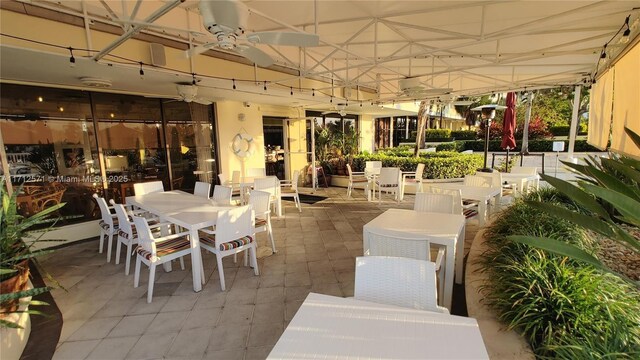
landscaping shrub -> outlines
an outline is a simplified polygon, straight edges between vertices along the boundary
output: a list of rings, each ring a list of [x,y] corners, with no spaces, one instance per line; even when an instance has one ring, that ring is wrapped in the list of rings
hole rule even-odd
[[[550,138],[553,134],[549,131],[547,123],[537,116],[536,118],[530,120],[528,131],[528,139],[532,140]],[[491,139],[501,139],[503,134],[503,128],[502,121],[498,120],[491,123],[489,135]],[[523,136],[524,121],[517,120],[515,138],[521,140]],[[485,135],[484,129],[481,125],[477,132],[477,139],[484,139]]]
[[[383,167],[398,167],[403,171],[414,171],[418,163],[424,163],[426,167],[422,178],[429,179],[460,178],[470,174],[474,174],[477,169],[482,167],[483,159],[481,155],[469,154],[461,154],[453,152],[440,152],[434,153],[421,154],[419,158],[395,156],[382,153],[374,154],[361,154],[354,157],[353,164],[354,171],[364,171],[366,161],[382,161]]]
[[[553,144],[554,140],[540,139],[542,140],[529,140],[529,152],[553,152]],[[462,141],[465,145],[456,145],[456,148],[462,148],[462,150],[484,151],[484,140],[468,140]],[[574,146],[574,152],[600,152],[602,151],[590,145],[584,140],[576,140]],[[496,152],[501,152],[505,150],[500,147],[502,141],[496,140],[489,140],[489,151]],[[522,140],[516,140],[516,148],[511,151],[520,151]],[[568,140],[565,140],[565,152],[568,151]]]
[[[436,151],[440,152],[443,151],[447,151],[460,152],[464,151],[465,142],[463,141],[453,141],[455,142],[450,142],[438,144],[436,147]]]
[[[451,137],[455,140],[473,140],[477,139],[477,132],[474,130],[458,130],[454,131],[451,131]]]
[[[635,287],[615,276],[600,271],[583,263],[505,239],[510,235],[527,235],[553,238],[576,245],[591,254],[595,254],[596,244],[585,231],[569,222],[531,207],[520,201],[499,214],[485,232],[488,250],[481,255],[482,268],[488,275],[488,282],[482,289],[485,295],[485,301],[497,311],[499,318],[512,328],[521,331],[529,341],[536,355],[541,358],[585,359],[622,358],[637,358],[640,340],[640,294]],[[545,189],[527,196],[526,199],[553,202],[571,208],[577,207],[574,203],[554,189]]]
[[[451,138],[451,130],[447,129],[429,129],[425,130],[425,140],[430,141],[428,140],[435,139],[440,139]]]
[[[551,126],[549,129],[551,133],[555,136],[568,136],[570,131],[570,126],[568,125],[563,125],[561,126]],[[583,124],[580,124],[579,128],[578,135],[586,135],[587,133],[587,125]]]

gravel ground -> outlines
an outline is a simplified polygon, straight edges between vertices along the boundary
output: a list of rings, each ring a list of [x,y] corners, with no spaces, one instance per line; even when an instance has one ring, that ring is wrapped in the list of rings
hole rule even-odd
[[[598,256],[605,265],[615,271],[623,274],[635,281],[640,281],[640,253],[634,251],[623,245],[618,242],[608,239],[600,239],[600,243],[601,247],[598,252]],[[636,239],[640,239],[640,229],[636,228],[626,228]]]

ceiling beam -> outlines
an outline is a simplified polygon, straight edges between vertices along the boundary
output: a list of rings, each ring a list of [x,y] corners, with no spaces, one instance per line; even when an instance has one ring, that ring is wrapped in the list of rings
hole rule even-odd
[[[110,52],[132,37],[137,33],[144,28],[144,24],[139,26],[133,26],[127,31],[118,38],[108,45],[98,53],[92,57],[93,60],[98,61]],[[152,22],[156,20],[186,0],[172,0],[171,2],[167,3],[158,9],[144,20],[144,22]]]

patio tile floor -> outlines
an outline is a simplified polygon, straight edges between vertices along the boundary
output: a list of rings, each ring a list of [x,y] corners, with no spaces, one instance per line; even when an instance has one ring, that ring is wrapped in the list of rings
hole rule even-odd
[[[52,294],[63,315],[63,328],[54,359],[151,359],[164,358],[187,359],[264,359],[268,354],[310,291],[337,296],[353,296],[355,257],[362,255],[362,226],[388,208],[413,208],[413,196],[408,194],[400,205],[387,196],[382,204],[367,202],[362,190],[354,190],[352,199],[346,199],[346,188],[319,189],[315,194],[327,196],[326,200],[311,205],[305,204],[301,213],[296,210],[292,202],[284,201],[284,217],[272,219],[278,253],[273,255],[265,233],[258,234],[260,276],[254,276],[252,269],[242,266],[242,258],[236,264],[230,256],[223,260],[227,291],[221,292],[215,257],[211,254],[203,252],[206,283],[200,293],[193,293],[189,257],[185,258],[186,271],[181,270],[176,262],[171,273],[157,270],[153,302],[146,304],[148,268],[143,266],[139,288],[133,288],[133,267],[130,276],[124,276],[124,264],[106,263],[106,255],[97,253],[98,239],[67,246],[41,260],[42,266],[67,289],[53,289]],[[465,256],[478,227],[467,224]]]

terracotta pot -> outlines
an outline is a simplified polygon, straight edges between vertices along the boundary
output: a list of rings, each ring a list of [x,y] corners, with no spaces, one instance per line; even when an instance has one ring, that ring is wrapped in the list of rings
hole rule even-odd
[[[26,259],[16,265],[18,272],[10,278],[0,282],[0,293],[4,294],[26,290],[28,285],[29,273],[29,260]],[[19,298],[1,303],[0,308],[1,312],[9,312],[16,311],[19,306]]]

